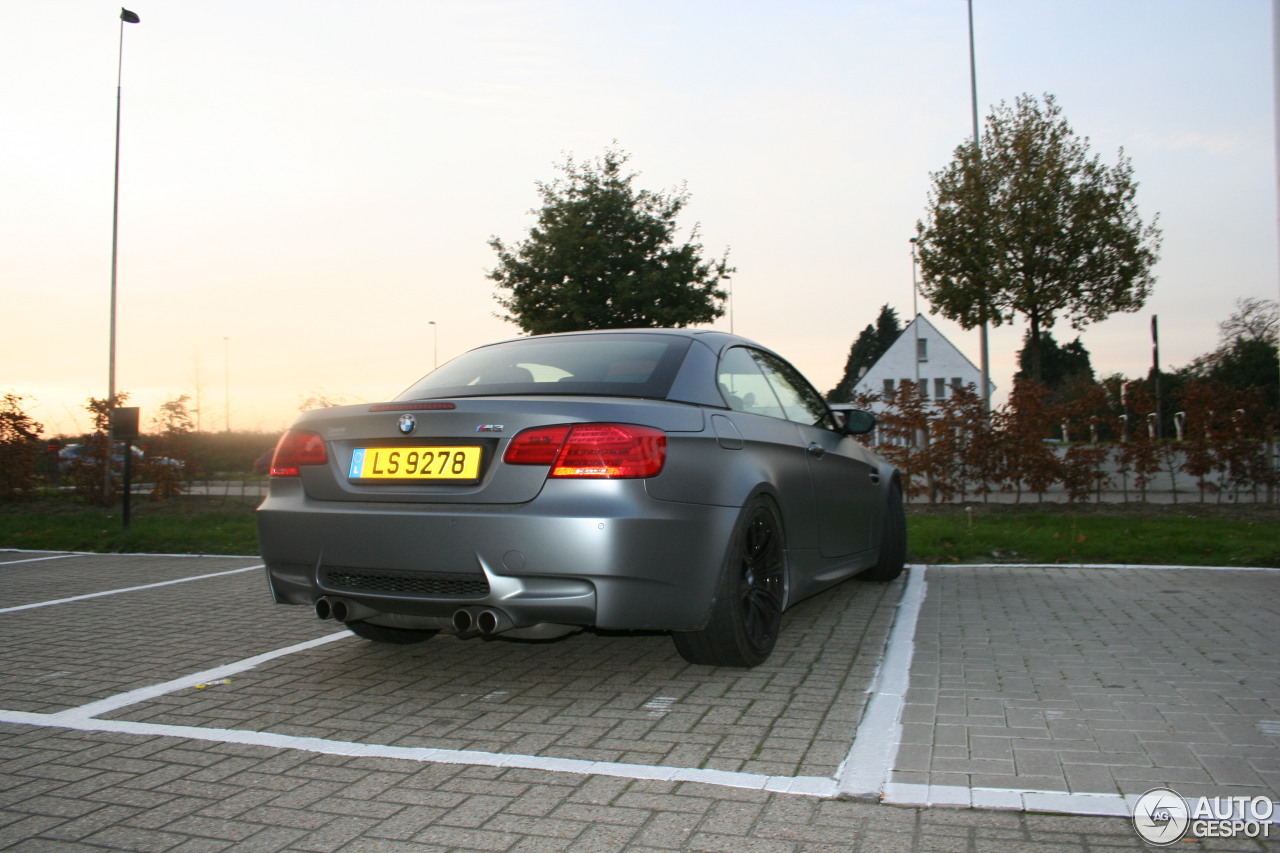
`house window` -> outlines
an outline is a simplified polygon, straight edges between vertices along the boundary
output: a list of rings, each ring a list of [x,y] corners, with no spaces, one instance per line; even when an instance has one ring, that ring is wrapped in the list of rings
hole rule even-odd
[[[927,346],[928,342],[927,339],[921,338],[916,338],[917,360],[920,362],[928,362],[928,357]]]
[[[963,380],[959,377],[953,377],[951,380],[952,387],[956,389],[960,389],[964,387]]]
[[[938,399],[944,399],[946,396],[946,381],[942,378],[935,378],[934,382],[935,388],[935,392],[934,396]]]
[[[894,381],[892,378],[883,380],[883,389],[885,397],[891,396],[894,392]]]

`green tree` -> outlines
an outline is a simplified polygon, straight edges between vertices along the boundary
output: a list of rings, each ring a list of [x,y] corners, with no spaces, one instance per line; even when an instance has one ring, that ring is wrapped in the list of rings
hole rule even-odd
[[[687,243],[677,243],[676,218],[690,200],[685,187],[669,193],[638,189],[632,185],[637,174],[623,171],[631,156],[611,146],[595,161],[578,165],[570,155],[558,166],[564,177],[536,184],[544,203],[526,240],[511,246],[495,236],[488,243],[498,254],[498,265],[487,274],[505,294],[495,298],[508,313],[501,316],[531,334],[606,328],[684,326],[713,320],[724,313],[725,292],[720,289],[720,278],[734,271],[727,263],[728,252],[717,262],[704,261],[696,225]]]
[[[1078,337],[1067,344],[1059,345],[1050,331],[1042,331],[1040,337],[1041,367],[1041,382],[1050,389],[1055,391],[1073,378],[1082,377],[1092,381],[1094,377],[1090,354]],[[1032,348],[1029,331],[1024,337],[1024,344],[1017,357],[1019,371],[1015,374],[1015,378],[1031,378],[1031,366]]]
[[[1041,383],[1048,392],[1050,403],[1070,408],[1083,399],[1093,395],[1096,385],[1090,354],[1079,338],[1060,346],[1049,331],[1042,331],[1040,335]],[[1014,380],[1031,380],[1032,374],[1033,347],[1029,331],[1024,337],[1024,344],[1017,357],[1018,369]]]
[[[847,359],[842,380],[826,395],[829,401],[835,403],[847,403],[853,400],[854,390],[862,376],[888,349],[903,331],[895,309],[886,304],[881,309],[875,325],[867,324],[852,345]]]
[[[1199,357],[1178,373],[1184,378],[1216,381],[1232,389],[1243,391],[1259,389],[1266,404],[1271,410],[1280,407],[1280,369],[1277,346],[1280,341],[1280,308],[1275,301],[1253,298],[1238,299],[1235,312],[1219,325],[1220,335],[1218,349]]]
[[[1077,138],[1052,95],[1045,95],[1043,103],[1031,95],[1021,95],[1012,107],[1002,103],[988,116],[980,147],[972,141],[958,147],[951,165],[933,175],[926,220],[917,223],[923,295],[933,304],[934,310],[970,329],[983,323],[1000,325],[1021,314],[1028,320],[1032,344],[1031,377],[1041,378],[1040,332],[1062,318],[1078,329],[1115,313],[1140,310],[1150,292],[1162,234],[1154,222],[1144,225],[1137,212],[1132,165],[1121,149],[1116,166],[1108,167],[1088,152],[1088,139]]]

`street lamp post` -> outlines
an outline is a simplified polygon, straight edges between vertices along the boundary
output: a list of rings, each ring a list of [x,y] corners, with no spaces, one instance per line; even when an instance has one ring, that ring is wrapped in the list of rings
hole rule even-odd
[[[438,368],[438,324],[434,321],[429,321],[428,325],[432,326],[433,332],[433,369]]]
[[[231,415],[230,392],[229,369],[229,337],[224,336],[224,380],[225,402],[225,428],[227,433],[231,433]]]
[[[915,369],[915,381],[918,393],[920,382],[919,358],[920,343],[920,331],[918,322],[919,316],[917,304],[918,285],[917,268],[917,252],[918,238],[913,237],[908,239],[911,245],[912,273],[913,316],[912,323],[915,330],[915,351],[913,357],[913,362]]]
[[[121,120],[123,50],[124,23],[140,23],[139,15],[122,8],[120,14],[121,19],[118,59],[117,98],[115,142],[113,209],[111,266],[109,382],[108,405],[114,408],[116,368],[116,315],[117,291],[118,226]]]
[[[976,80],[976,58],[973,16],[973,0],[968,0],[968,12],[972,116],[975,149],[981,158],[981,143]],[[983,318],[980,328],[980,396],[983,402],[984,412],[990,413],[990,382],[989,345],[988,324],[986,314],[986,304],[983,308]]]
[[[118,57],[117,101],[115,138],[113,209],[111,263],[109,353],[109,388],[107,402],[108,409],[115,408],[116,392],[116,360],[117,292],[118,228],[120,144],[124,23],[140,23],[138,15],[122,7],[120,14],[120,31]],[[114,446],[114,433],[108,418],[107,443],[104,466],[104,494],[110,494],[111,472],[111,462]]]

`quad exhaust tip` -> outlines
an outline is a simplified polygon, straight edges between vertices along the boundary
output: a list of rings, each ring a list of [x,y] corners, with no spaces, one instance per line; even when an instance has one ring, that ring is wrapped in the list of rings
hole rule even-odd
[[[356,602],[336,597],[324,596],[316,600],[314,607],[317,617],[323,620],[334,619],[341,622],[358,621],[377,615],[377,611]]]
[[[453,613],[452,622],[455,630],[460,637],[468,636],[477,632],[475,624],[476,621],[471,611],[466,608],[460,608]]]
[[[461,639],[478,635],[487,637],[513,630],[517,626],[508,614],[497,608],[464,607],[456,609],[452,616],[452,627]],[[314,608],[317,617],[322,620],[334,619],[340,622],[358,621],[377,615],[376,611],[361,604],[338,597],[322,596],[315,601]]]
[[[460,608],[454,612],[452,619],[453,626],[459,637],[468,637],[478,635],[487,637],[502,633],[515,627],[511,618],[503,611],[493,608]]]
[[[482,636],[491,636],[508,630],[514,627],[512,620],[501,610],[487,608],[479,612],[476,618],[476,626]]]

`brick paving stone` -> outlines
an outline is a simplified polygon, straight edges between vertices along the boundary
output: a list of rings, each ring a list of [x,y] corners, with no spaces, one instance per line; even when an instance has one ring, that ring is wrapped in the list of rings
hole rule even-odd
[[[0,850],[66,849],[327,851],[544,850],[924,851],[1144,849],[1127,820],[970,809],[898,807],[706,785],[313,753],[270,747],[0,723]],[[895,781],[915,783],[945,799],[974,786],[1076,791],[1103,785],[1131,794],[1154,773],[1190,785],[1230,778],[1252,790],[1280,777],[1273,721],[1280,719],[1273,575],[1231,573],[949,567],[929,570]],[[827,777],[835,773],[860,718],[902,586],[849,583],[789,611],[778,653],[753,671],[688,667],[661,636],[577,636],[555,644],[461,643],[446,638],[418,647],[384,647],[349,638],[260,665],[208,690],[181,689],[105,716],[199,727],[228,726],[395,745],[520,751],[530,755],[623,756],[625,761]],[[247,573],[0,615],[8,646],[0,667],[0,708],[50,713],[332,632],[330,625],[264,601],[259,573]],[[174,579],[214,564],[183,559],[96,557],[58,561],[23,577],[23,599]],[[197,604],[213,591],[236,616],[206,614]],[[1280,849],[1249,840],[1227,845],[1182,845],[1182,849]],[[1153,587],[1181,610],[1175,618],[1148,594]],[[1191,615],[1209,627],[1188,633]],[[61,568],[75,583],[54,583]]]
[[[968,772],[968,785],[1121,794],[1141,785],[1186,785],[1183,795],[1255,795],[1267,784],[1250,761],[1280,759],[1280,738],[1263,730],[1262,720],[1280,718],[1280,608],[1276,607],[1280,573],[1122,569],[947,566],[931,568],[915,640],[924,667],[913,666],[910,697],[936,697],[936,704],[908,703],[903,736],[904,756],[891,775],[892,782],[937,785]],[[990,762],[1012,757],[1013,772]],[[1227,751],[1225,747],[1248,745],[1245,756]]]

